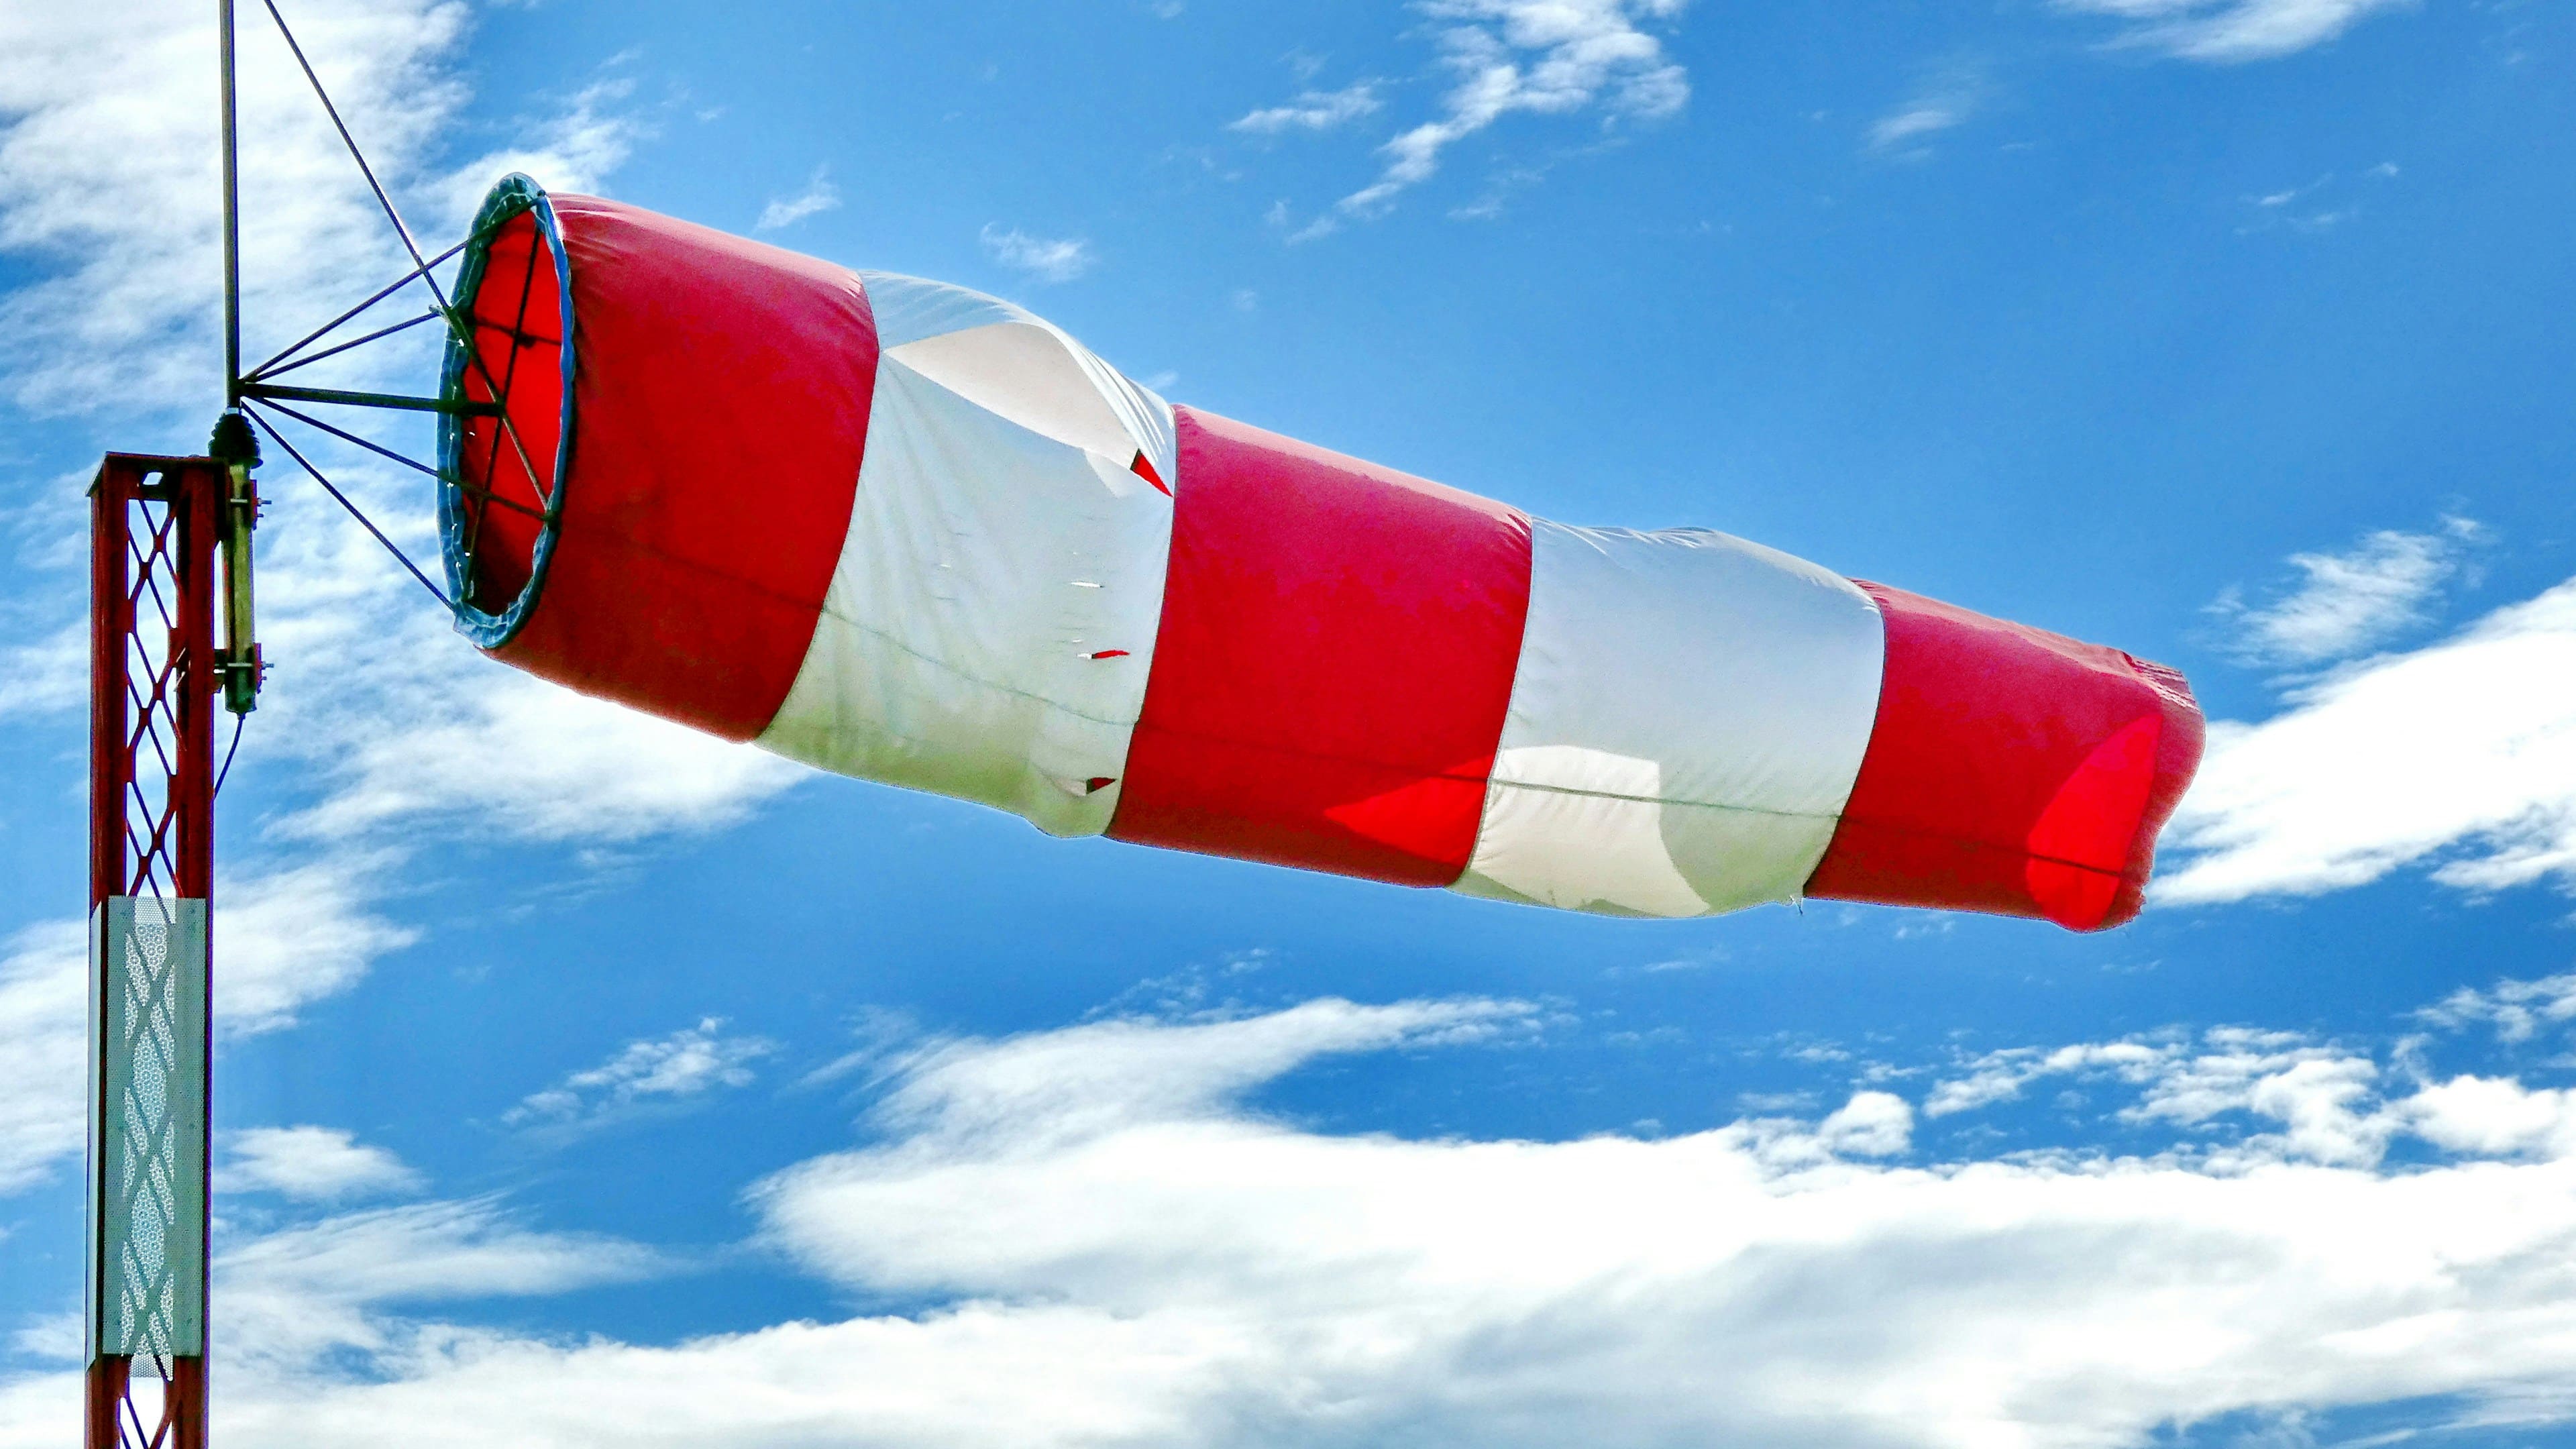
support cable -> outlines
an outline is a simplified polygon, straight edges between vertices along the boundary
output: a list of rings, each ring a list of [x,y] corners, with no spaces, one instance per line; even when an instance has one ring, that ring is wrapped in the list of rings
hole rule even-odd
[[[272,400],[263,398],[258,400],[269,409],[434,478],[440,476],[438,470],[381,445]]]
[[[216,775],[210,792],[210,796],[219,797],[243,738],[244,728],[248,718],[247,714],[236,714],[234,731],[220,767]]]
[[[471,331],[457,315],[405,222],[356,142],[273,0],[262,0],[373,193],[431,291],[454,336],[462,342],[466,358],[483,379],[496,404],[505,404],[498,416],[500,431],[506,434],[531,480],[539,476],[505,409],[506,396],[482,358]]]
[[[259,409],[246,405],[244,411],[363,527],[453,616],[458,607],[362,510],[271,424]]]
[[[425,311],[415,316],[321,351],[272,368],[266,368],[244,381],[255,381],[297,369],[431,321],[441,320],[442,314],[435,311]]]
[[[400,290],[431,268],[453,257],[482,236],[483,232],[477,232],[456,243],[422,265],[413,267],[391,283],[294,343],[254,369],[244,381],[254,380],[280,369],[278,365],[299,351]]]

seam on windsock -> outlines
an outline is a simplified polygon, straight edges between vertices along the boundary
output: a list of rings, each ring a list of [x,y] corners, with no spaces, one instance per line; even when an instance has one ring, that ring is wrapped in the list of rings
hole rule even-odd
[[[1802,811],[1724,802],[1661,797],[1512,780],[1490,775],[1486,778],[1491,786],[1624,802],[1722,811],[1794,819],[1840,821],[1841,811]]]
[[[1039,693],[986,679],[963,669],[944,659],[928,654],[879,627],[861,622],[826,605],[819,613],[817,631],[819,637],[820,618],[830,618],[881,641],[916,660],[944,671],[962,681],[1016,698],[1042,704],[1079,719],[1116,728],[1134,728],[1135,718],[1120,719],[1090,714]],[[1129,651],[1106,651],[1111,655],[1125,655]],[[1097,658],[1101,655],[1085,655],[1080,657]]]
[[[1841,817],[1873,829],[1920,838],[1926,838],[1982,850],[1991,850],[2025,860],[2042,862],[2085,871],[2112,879],[2125,879],[2129,873],[2126,866],[2114,868],[2033,850],[2022,844],[2009,845],[1936,828],[1898,824],[1864,815],[1846,813]]]

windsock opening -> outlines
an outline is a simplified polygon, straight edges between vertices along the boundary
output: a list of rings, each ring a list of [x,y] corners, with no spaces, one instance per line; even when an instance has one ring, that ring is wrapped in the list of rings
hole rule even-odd
[[[483,649],[498,648],[520,630],[537,601],[557,539],[572,436],[573,302],[562,236],[551,202],[536,182],[515,173],[494,187],[483,204],[461,264],[453,304],[468,321],[471,343],[451,335],[442,380],[439,510],[446,576],[462,630]],[[498,403],[501,412],[469,410]]]

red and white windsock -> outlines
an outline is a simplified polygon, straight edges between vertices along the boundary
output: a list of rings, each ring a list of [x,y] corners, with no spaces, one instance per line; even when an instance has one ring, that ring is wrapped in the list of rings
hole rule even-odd
[[[834,771],[1011,810],[1054,835],[1089,835],[1608,914],[1683,918],[1807,896],[2025,915],[2092,930],[2136,914],[2156,838],[2199,760],[2203,720],[2174,670],[1830,571],[1721,532],[1577,528],[1164,400],[1019,307],[945,284],[845,268],[513,176],[487,200],[459,285],[480,345],[448,357],[446,396],[507,410],[450,416],[442,442],[441,520],[462,629],[494,656],[549,679]]]

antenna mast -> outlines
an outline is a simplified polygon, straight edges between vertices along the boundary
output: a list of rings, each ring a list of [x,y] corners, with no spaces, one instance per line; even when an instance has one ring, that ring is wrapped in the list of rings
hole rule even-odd
[[[241,361],[238,152],[234,0],[218,0],[218,36],[220,76],[222,221],[223,235],[226,412],[236,410],[240,399]]]

